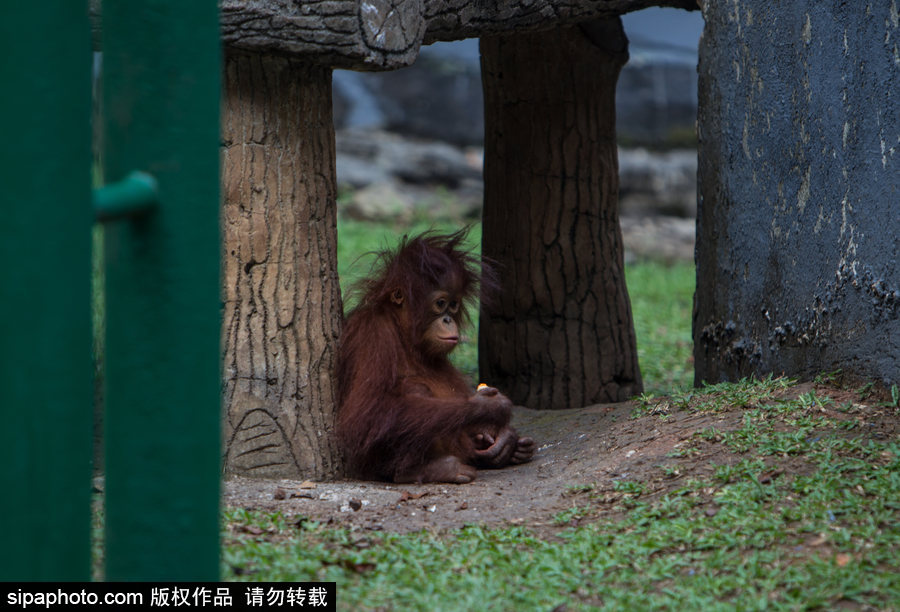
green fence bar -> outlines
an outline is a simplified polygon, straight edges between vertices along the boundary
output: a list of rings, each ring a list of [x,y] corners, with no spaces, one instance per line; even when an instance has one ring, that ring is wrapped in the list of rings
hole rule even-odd
[[[219,98],[221,61],[216,0],[145,0],[141,2],[103,2],[103,39],[104,179],[115,183],[137,168],[157,179],[159,204],[152,213],[107,224],[105,236],[107,303],[105,434],[106,500],[106,580],[215,580],[219,577],[220,381]]]
[[[58,0],[47,2],[5,2],[0,23],[0,120],[5,144],[0,149],[0,259],[4,263],[0,277],[0,475],[2,535],[0,539],[0,580],[86,580],[90,578],[90,511],[92,416],[90,287],[91,275],[90,138],[91,48],[87,1]]]

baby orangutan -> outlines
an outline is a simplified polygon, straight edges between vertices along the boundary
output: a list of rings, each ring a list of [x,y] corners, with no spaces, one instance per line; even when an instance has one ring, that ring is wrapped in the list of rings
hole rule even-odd
[[[380,274],[364,282],[360,303],[347,317],[339,351],[337,373],[340,404],[338,419],[338,437],[351,470],[360,476],[397,482],[436,482],[467,483],[475,479],[477,468],[498,468],[531,460],[536,445],[530,437],[520,437],[510,425],[512,402],[495,388],[482,385],[474,392],[447,357],[458,344],[460,324],[467,319],[467,307],[477,296],[479,284],[478,260],[460,247],[465,231],[442,237],[428,233],[402,242],[397,251],[380,253]]]

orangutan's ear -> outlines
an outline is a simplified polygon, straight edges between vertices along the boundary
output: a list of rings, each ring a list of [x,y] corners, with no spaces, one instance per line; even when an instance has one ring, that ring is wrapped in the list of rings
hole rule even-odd
[[[402,292],[399,288],[392,291],[390,295],[390,298],[393,303],[399,306],[401,306],[404,300]]]

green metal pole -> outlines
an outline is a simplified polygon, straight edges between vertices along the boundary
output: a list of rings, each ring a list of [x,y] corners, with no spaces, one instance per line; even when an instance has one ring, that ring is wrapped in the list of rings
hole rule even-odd
[[[135,169],[156,178],[159,202],[155,209],[140,216],[111,222],[106,229],[107,316],[105,430],[106,454],[106,580],[216,580],[219,576],[220,386],[220,286],[219,103],[221,60],[216,0],[144,0],[143,2],[103,2],[104,172],[107,182],[118,182]]]
[[[5,143],[0,149],[0,262],[0,440],[0,489],[4,498],[0,515],[4,531],[0,539],[0,580],[86,580],[90,578],[90,506],[92,418],[90,283],[91,277],[90,138],[91,48],[87,1],[58,0],[47,3],[15,2],[4,5],[0,26],[0,117]]]

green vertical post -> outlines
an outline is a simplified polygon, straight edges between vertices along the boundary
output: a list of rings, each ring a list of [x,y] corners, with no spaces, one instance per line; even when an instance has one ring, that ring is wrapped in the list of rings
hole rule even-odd
[[[90,506],[92,419],[90,284],[91,280],[90,136],[91,52],[87,1],[58,0],[40,3],[16,2],[4,5],[0,28],[0,120],[5,143],[0,149],[0,262],[0,446],[0,489],[4,498],[0,517],[3,527],[0,549],[0,580],[86,580],[90,578]]]
[[[217,580],[219,575],[220,387],[220,287],[219,102],[221,61],[216,0],[144,0],[142,2],[103,2],[104,174],[108,182],[119,181],[137,169],[157,180],[159,204],[152,212],[106,225],[107,316],[105,429],[106,449],[106,580]]]

